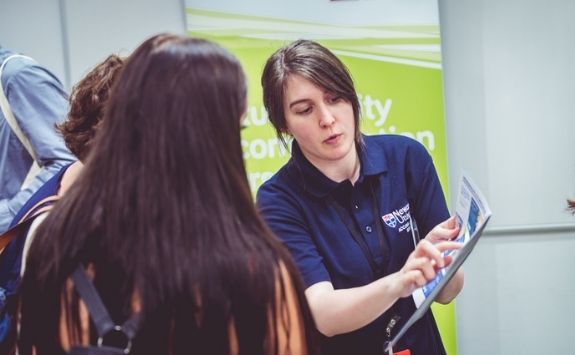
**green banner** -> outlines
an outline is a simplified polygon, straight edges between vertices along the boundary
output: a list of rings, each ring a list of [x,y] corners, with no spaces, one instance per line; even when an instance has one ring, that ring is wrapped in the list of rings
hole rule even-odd
[[[444,190],[448,195],[448,176],[443,97],[439,27],[438,23],[415,24],[408,21],[403,24],[395,18],[395,23],[382,25],[329,24],[280,16],[270,17],[239,12],[199,9],[200,0],[187,0],[188,35],[209,39],[218,42],[236,55],[242,63],[248,78],[248,112],[246,122],[247,129],[242,130],[242,145],[251,188],[254,194],[262,183],[273,175],[289,158],[289,153],[278,141],[263,106],[260,79],[264,63],[273,52],[283,45],[299,38],[313,39],[332,50],[348,67],[353,77],[360,100],[362,112],[361,129],[365,134],[389,133],[406,135],[420,141],[428,150],[432,156]],[[455,313],[453,304],[446,306],[434,305],[433,310],[438,323],[446,349],[449,354],[456,354]],[[433,5],[431,9],[437,12],[437,4],[430,0]]]

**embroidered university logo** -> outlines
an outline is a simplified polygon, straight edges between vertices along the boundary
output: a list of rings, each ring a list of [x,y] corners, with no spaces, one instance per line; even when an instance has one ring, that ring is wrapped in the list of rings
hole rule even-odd
[[[397,223],[397,221],[393,214],[391,213],[383,216],[382,218],[386,225],[392,228],[396,227]]]
[[[382,216],[382,219],[386,225],[392,228],[396,228],[398,224],[402,224],[410,220],[410,214],[409,203],[402,207]]]

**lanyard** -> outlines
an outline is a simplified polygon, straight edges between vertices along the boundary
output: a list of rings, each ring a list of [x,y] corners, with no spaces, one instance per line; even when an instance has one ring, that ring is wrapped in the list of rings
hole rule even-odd
[[[327,201],[334,208],[341,220],[345,225],[352,237],[357,243],[369,264],[375,281],[386,274],[386,267],[390,258],[390,248],[387,239],[385,235],[383,221],[380,215],[378,205],[378,201],[372,184],[375,180],[371,181],[367,181],[370,191],[370,199],[373,217],[374,217],[375,230],[378,235],[382,254],[382,266],[380,267],[375,263],[373,255],[362,235],[360,227],[350,212],[335,200],[332,195],[329,195]],[[386,341],[384,347],[390,341],[393,330],[401,318],[401,317],[393,313],[393,305],[386,313],[392,312],[385,330],[385,337]],[[397,354],[405,355],[410,354],[409,350]],[[394,354],[391,349],[389,354]]]
[[[377,200],[374,191],[373,187],[370,182],[369,184],[371,195],[372,212],[375,222],[375,230],[378,235],[382,252],[382,266],[378,266],[375,262],[373,255],[363,237],[360,229],[357,223],[352,217],[350,213],[334,199],[332,195],[328,195],[328,203],[334,208],[341,220],[345,225],[355,242],[357,243],[369,264],[373,274],[374,279],[378,279],[384,275],[386,271],[386,266],[389,260],[390,253],[388,244],[385,235],[377,204]]]
[[[382,263],[384,270],[382,271],[386,271],[385,269],[389,261],[390,257],[390,248],[384,231],[383,220],[379,211],[378,205],[378,201],[374,190],[373,185],[370,180],[369,184],[371,195],[372,211],[374,218],[374,222],[377,233],[379,237],[381,249],[382,249],[382,257],[383,261]]]

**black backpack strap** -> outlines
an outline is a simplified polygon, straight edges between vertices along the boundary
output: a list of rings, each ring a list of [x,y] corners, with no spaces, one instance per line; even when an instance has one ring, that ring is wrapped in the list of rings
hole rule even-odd
[[[128,339],[132,340],[135,336],[139,328],[140,318],[141,320],[140,313],[135,313],[121,326],[125,335],[126,335]]]
[[[84,301],[88,309],[90,315],[95,325],[98,336],[102,337],[112,329],[113,329],[115,325],[111,318],[100,297],[92,282],[87,275],[84,267],[80,264],[75,270],[72,275],[72,278],[76,289]]]
[[[95,326],[98,336],[98,348],[111,348],[104,345],[104,337],[112,332],[122,333],[126,339],[126,344],[123,353],[128,354],[131,348],[131,343],[136,334],[139,327],[140,317],[139,313],[134,314],[122,325],[116,325],[110,316],[97,291],[87,274],[85,269],[81,263],[75,270],[72,275],[72,279],[76,289],[84,301]]]

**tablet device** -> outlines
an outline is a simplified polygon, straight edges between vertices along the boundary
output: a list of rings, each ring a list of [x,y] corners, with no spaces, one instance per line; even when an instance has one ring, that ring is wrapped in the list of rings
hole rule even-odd
[[[458,208],[456,215],[456,220],[461,229],[460,233],[455,240],[462,243],[463,247],[456,251],[451,250],[444,252],[444,256],[453,254],[454,258],[451,264],[444,268],[438,271],[436,277],[423,287],[416,290],[413,294],[413,298],[417,308],[410,318],[404,323],[400,329],[391,340],[385,343],[384,348],[384,352],[392,353],[392,349],[411,326],[425,314],[438,295],[452,278],[467,258],[479,240],[491,216],[491,212],[486,202],[481,193],[474,185],[467,176],[463,176],[462,189],[461,188],[459,203],[464,208]],[[416,231],[417,227],[413,226],[411,231]]]
[[[450,265],[442,269],[443,272],[439,272],[435,279],[433,280],[420,290],[423,292],[423,298],[419,306],[409,319],[403,325],[393,338],[385,346],[385,353],[392,349],[411,326],[425,314],[435,299],[441,291],[451,279],[459,268],[464,262],[471,252],[481,236],[490,216],[487,216],[482,225],[470,236],[470,240],[460,250],[456,251],[454,259]],[[419,296],[414,295],[414,299]],[[425,290],[427,286],[428,291]],[[419,302],[415,300],[416,304]]]

